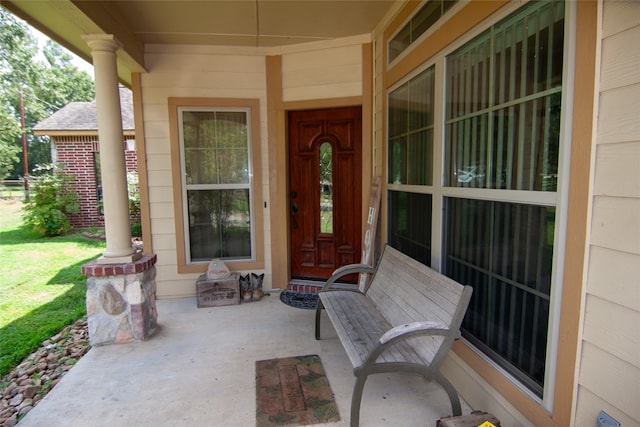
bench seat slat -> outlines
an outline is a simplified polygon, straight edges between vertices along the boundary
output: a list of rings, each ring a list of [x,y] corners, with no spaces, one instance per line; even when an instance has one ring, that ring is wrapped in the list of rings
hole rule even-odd
[[[341,341],[354,368],[360,367],[373,348],[379,344],[380,337],[386,332],[393,327],[380,313],[375,307],[369,298],[357,292],[341,292],[333,291],[320,293],[320,297],[326,309],[328,315]],[[404,343],[393,345],[389,350],[382,354],[378,360],[379,363],[404,362],[420,364],[428,363],[409,345]]]
[[[342,343],[350,343],[344,347],[353,366],[359,366],[371,347],[372,336],[380,332],[384,327],[379,325],[384,319],[373,311],[368,313],[356,307],[354,302],[360,294],[353,292],[339,292],[333,291],[326,293],[320,293],[319,296],[325,307],[328,315]],[[360,304],[367,304],[366,298]],[[349,315],[345,313],[353,313],[353,315]],[[366,323],[368,327],[362,327]]]

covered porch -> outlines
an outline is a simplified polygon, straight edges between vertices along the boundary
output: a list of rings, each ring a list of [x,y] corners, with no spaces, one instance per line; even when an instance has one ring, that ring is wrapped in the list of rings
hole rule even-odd
[[[313,335],[314,311],[290,307],[281,302],[276,291],[259,301],[239,305],[197,309],[195,297],[157,301],[159,329],[151,340],[123,345],[93,347],[46,397],[20,422],[20,426],[95,426],[204,425],[251,426],[256,424],[256,361],[275,358],[319,354],[340,414],[340,421],[327,425],[348,426],[352,387],[355,381],[349,360],[326,317],[322,341],[316,341]],[[365,386],[361,414],[361,426],[435,426],[438,419],[451,415],[450,403],[444,390],[436,383],[427,382],[418,377],[398,373],[372,376]],[[472,409],[463,401],[463,414],[468,414]]]
[[[105,191],[107,249],[101,261],[106,272],[112,264],[141,262],[130,244],[117,88],[120,81],[133,90],[140,178],[144,253],[156,257],[158,309],[159,331],[147,342],[93,349],[43,403],[26,418],[23,425],[255,425],[255,360],[310,354],[320,354],[345,426],[354,379],[349,362],[335,337],[317,343],[312,337],[312,312],[285,307],[273,296],[252,305],[198,311],[192,295],[210,257],[192,256],[187,238],[199,237],[199,217],[191,214],[182,159],[189,153],[180,132],[179,112],[242,110],[250,135],[245,144],[252,157],[251,192],[253,251],[249,260],[228,260],[231,271],[264,274],[265,291],[284,288],[292,277],[292,210],[297,192],[291,188],[288,117],[291,112],[361,106],[362,112],[362,183],[348,187],[366,204],[370,178],[382,176],[380,243],[399,242],[421,254],[423,262],[475,287],[477,316],[465,327],[471,340],[456,343],[442,370],[468,402],[499,417],[503,425],[593,426],[602,410],[626,425],[639,425],[638,386],[640,379],[637,324],[639,319],[640,195],[636,171],[640,154],[637,99],[640,95],[640,2],[634,1],[350,1],[231,1],[201,2],[151,1],[5,0],[2,5],[85,58],[91,58],[96,71],[97,101],[106,116],[100,143],[110,145],[109,192]],[[361,425],[431,425],[450,412],[444,392],[407,379],[382,377],[366,384]],[[406,47],[403,36],[426,17],[436,22]],[[415,137],[417,151],[401,149]],[[141,303],[144,292],[133,293],[132,304]],[[484,88],[475,103],[471,88]]]

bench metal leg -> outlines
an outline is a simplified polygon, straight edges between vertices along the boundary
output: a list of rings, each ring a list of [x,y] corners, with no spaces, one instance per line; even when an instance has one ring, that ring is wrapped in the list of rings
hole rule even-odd
[[[432,378],[436,381],[444,388],[448,395],[451,403],[453,416],[462,416],[461,405],[460,400],[458,394],[452,384],[443,376],[439,372],[435,372]]]
[[[316,340],[320,340],[320,332],[321,314],[324,307],[321,300],[318,297],[316,310],[315,327],[315,338]]]
[[[352,398],[351,406],[350,425],[352,427],[359,427],[359,418],[361,402],[363,391],[364,386],[367,378],[367,374],[363,376],[356,376],[356,380],[353,391]]]

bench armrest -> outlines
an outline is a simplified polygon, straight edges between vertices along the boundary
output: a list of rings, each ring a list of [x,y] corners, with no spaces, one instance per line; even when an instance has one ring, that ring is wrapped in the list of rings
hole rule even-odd
[[[378,343],[369,353],[363,361],[362,365],[354,369],[354,374],[363,369],[368,370],[375,365],[379,357],[389,348],[397,343],[413,337],[431,335],[458,338],[461,332],[457,331],[453,331],[444,324],[436,321],[418,321],[400,325],[392,328],[383,334],[380,338]],[[442,350],[441,346],[438,352]]]
[[[409,334],[414,335],[418,333],[420,335],[450,335],[450,331],[448,327],[440,322],[430,321],[421,321],[419,322],[415,322],[399,325],[387,331],[379,340],[380,345],[384,345],[395,339]]]
[[[352,285],[348,284],[336,284],[335,282],[342,277],[350,274],[361,273],[366,273],[371,274],[375,273],[376,269],[372,267],[367,264],[352,264],[343,266],[335,270],[332,275],[327,281],[323,287],[322,291],[325,291],[333,289],[352,290],[357,290],[358,286],[357,284]]]

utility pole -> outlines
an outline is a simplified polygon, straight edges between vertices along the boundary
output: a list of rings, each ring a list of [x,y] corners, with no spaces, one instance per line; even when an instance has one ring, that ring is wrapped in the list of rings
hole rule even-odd
[[[25,119],[24,109],[23,94],[21,86],[19,92],[19,109],[21,125],[22,146],[23,164],[23,170],[24,184],[25,196],[28,200],[29,183],[28,178],[28,158]]]

